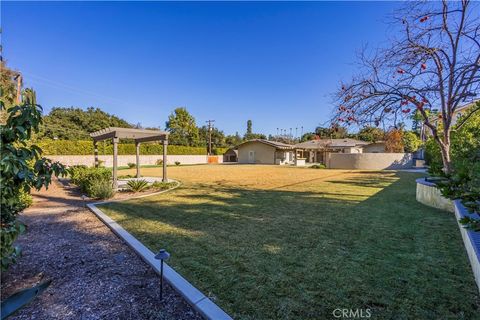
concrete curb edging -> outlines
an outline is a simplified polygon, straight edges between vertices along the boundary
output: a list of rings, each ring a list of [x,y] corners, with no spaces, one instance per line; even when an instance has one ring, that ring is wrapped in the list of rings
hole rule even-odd
[[[184,278],[171,267],[164,262],[164,279],[196,310],[206,319],[219,320],[232,320],[230,316]],[[111,201],[99,202],[87,204],[88,208],[107,226],[121,239],[126,242],[128,246],[132,248],[144,261],[152,267],[157,274],[160,274],[160,262],[154,258],[155,254],[145,246],[116,222],[100,210],[96,205],[121,201],[119,200],[113,200]],[[141,198],[170,191],[181,185],[179,184],[171,189],[152,194],[139,196],[121,200],[128,200],[136,198]]]
[[[459,221],[458,223],[464,244],[464,245],[468,255],[477,286],[480,292],[480,233],[475,232],[472,230],[466,229]],[[454,200],[454,209],[457,220],[458,220],[468,215],[467,209],[463,206],[459,200]]]

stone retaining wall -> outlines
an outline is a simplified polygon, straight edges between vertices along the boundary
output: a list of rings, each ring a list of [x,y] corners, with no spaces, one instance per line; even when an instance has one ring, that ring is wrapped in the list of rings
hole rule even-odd
[[[94,155],[52,155],[46,157],[69,166],[74,165],[81,165],[94,166]],[[183,164],[204,164],[208,163],[208,155],[167,155],[167,164],[173,164],[177,161]],[[140,165],[155,165],[158,160],[164,157],[161,155],[140,155]],[[130,163],[136,163],[136,155],[118,155],[118,166],[126,166]],[[113,155],[99,155],[99,160],[102,161],[104,166],[109,167],[113,166]],[[218,156],[218,163],[223,163],[223,158],[222,156]]]
[[[440,191],[433,182],[425,181],[425,178],[420,178],[416,180],[417,184],[416,191],[416,197],[417,201],[421,203],[426,205],[451,212],[454,212],[454,208],[453,203],[450,199],[443,197]]]

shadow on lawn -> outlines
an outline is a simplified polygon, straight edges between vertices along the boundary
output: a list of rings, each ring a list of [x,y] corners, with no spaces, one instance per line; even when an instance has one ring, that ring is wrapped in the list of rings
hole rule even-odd
[[[320,186],[308,185],[308,191],[280,190],[257,190],[205,184],[185,187],[165,195],[102,206],[103,210],[154,251],[164,246],[173,253],[171,264],[195,285],[208,294],[235,318],[251,319],[294,318],[308,319],[329,318],[335,308],[371,308],[374,318],[472,318],[479,309],[479,298],[457,228],[455,218],[450,214],[418,204],[415,199],[415,173],[383,173],[368,172],[367,176],[361,175],[343,180],[322,181]]]

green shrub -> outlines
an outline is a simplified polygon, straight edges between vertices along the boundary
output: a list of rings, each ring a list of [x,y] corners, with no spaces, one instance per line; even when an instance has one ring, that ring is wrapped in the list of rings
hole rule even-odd
[[[135,192],[140,192],[147,189],[148,187],[148,183],[146,180],[140,179],[142,180],[131,180],[127,182],[127,186],[130,191]]]
[[[179,166],[181,163],[179,161],[175,161],[175,165]]]
[[[323,164],[316,164],[311,166],[310,167],[310,168],[317,169],[324,169],[327,167]]]
[[[480,233],[480,102],[477,102],[475,111],[471,114],[463,115],[467,118],[460,118],[459,123],[463,123],[462,120],[467,119],[460,128],[456,127],[451,136],[451,152],[452,170],[451,174],[447,175],[448,179],[446,183],[441,183],[440,188],[444,196],[451,199],[459,199],[462,203],[469,211],[469,215],[460,220],[466,227]]]
[[[71,178],[71,182],[80,187],[83,193],[84,192],[90,197],[96,197],[93,193],[96,189],[95,185],[100,184],[109,184],[111,189],[111,171],[106,168],[100,168],[81,166],[73,166],[68,169]]]
[[[167,182],[155,181],[151,186],[152,189],[163,190],[165,190],[173,188],[177,184],[174,182]]]
[[[23,210],[29,207],[33,204],[33,199],[31,195],[29,193],[22,189],[21,191],[20,189],[19,200],[20,204],[22,208],[21,210]]]
[[[22,106],[7,106],[2,99],[0,109],[3,118],[0,127],[0,183],[1,187],[0,220],[0,262],[1,270],[6,270],[8,266],[16,261],[21,251],[20,247],[15,244],[17,237],[26,230],[24,224],[17,219],[18,214],[29,205],[31,199],[27,195],[32,188],[39,190],[43,187],[48,187],[51,182],[53,176],[64,176],[65,169],[63,165],[42,157],[42,149],[31,143],[33,135],[38,132],[42,117],[42,109],[35,101],[35,93],[27,88],[24,92]],[[2,90],[5,88],[2,83]]]
[[[136,168],[136,164],[134,163],[128,163],[127,166],[131,169],[132,168]]]
[[[76,141],[70,140],[57,140],[46,139],[38,141],[38,146],[41,147],[46,155],[93,155],[94,153],[93,142],[88,140],[80,140]],[[203,147],[196,147],[184,146],[168,145],[168,154],[173,155],[206,155],[206,149]],[[159,155],[163,154],[163,146],[158,143],[146,143],[140,145],[140,153],[144,155]],[[120,143],[118,146],[118,155],[132,155],[136,154],[135,143]],[[109,155],[113,155],[113,145],[110,143],[99,143],[98,148],[100,154]],[[222,154],[228,149],[226,148],[217,148],[217,153]]]
[[[404,131],[403,134],[402,138],[404,146],[404,151],[407,153],[413,153],[417,151],[421,146],[422,142],[420,138],[419,138],[417,134],[411,131]]]
[[[100,179],[96,180],[91,180],[88,186],[87,194],[91,197],[93,198],[102,199],[108,199],[113,197],[115,193],[112,187],[112,183],[108,180],[105,180]]]
[[[442,176],[443,174],[442,167],[443,169],[443,163],[440,148],[433,138],[429,138],[425,144],[425,159],[426,163],[429,167],[428,171],[430,175],[435,176]]]

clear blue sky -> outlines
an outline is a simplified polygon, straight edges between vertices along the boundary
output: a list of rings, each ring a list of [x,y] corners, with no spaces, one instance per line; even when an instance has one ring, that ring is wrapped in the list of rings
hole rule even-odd
[[[365,44],[375,46],[387,40],[386,16],[401,4],[394,2],[312,2],[298,3],[286,2],[268,3],[243,2],[175,3],[153,2],[65,2],[35,3],[2,1],[3,53],[8,65],[23,72],[26,85],[36,88],[38,101],[47,113],[53,107],[71,106],[82,107],[97,106],[134,124],[139,122],[144,126],[164,126],[168,116],[176,106],[185,106],[194,115],[199,125],[203,125],[207,119],[216,119],[216,126],[228,133],[244,133],[247,119],[252,119],[255,132],[274,134],[277,128],[304,127],[304,131],[310,131],[328,119],[332,110],[331,95],[341,79],[350,77],[355,71],[355,53]]]

